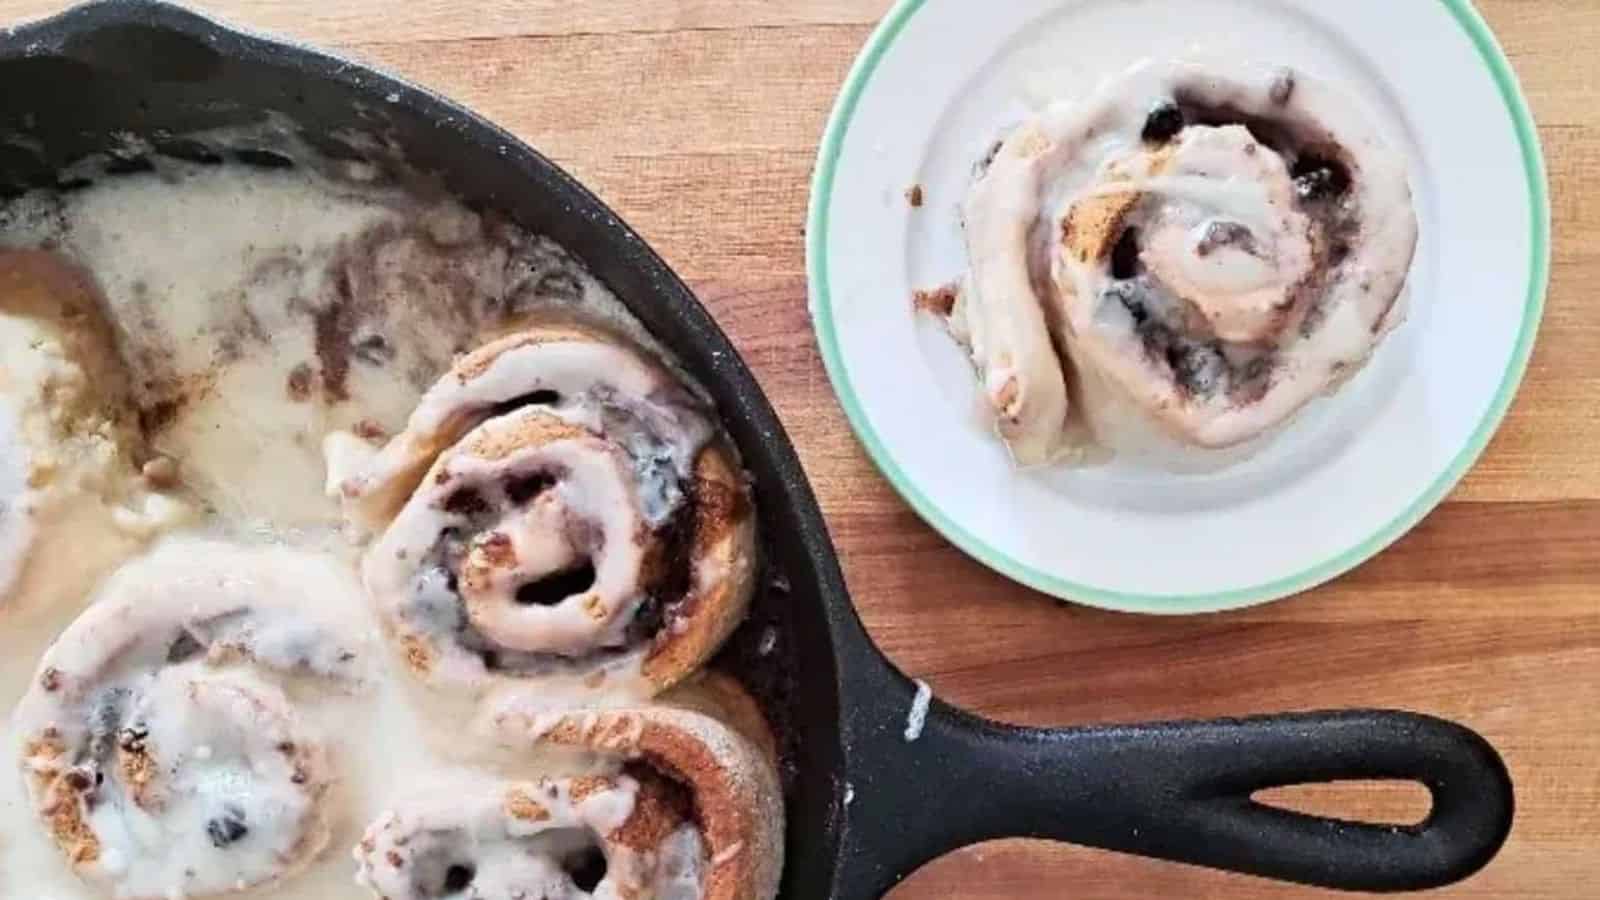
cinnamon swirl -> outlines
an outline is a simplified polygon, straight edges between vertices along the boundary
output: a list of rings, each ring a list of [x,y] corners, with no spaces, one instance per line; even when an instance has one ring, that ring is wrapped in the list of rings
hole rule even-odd
[[[1418,238],[1405,161],[1338,90],[1294,70],[1171,61],[1142,64],[1080,103],[1055,106],[1010,134],[974,186],[964,206],[971,273],[953,316],[986,382],[1004,436],[1020,463],[1044,462],[1078,449],[1066,435],[1079,423],[1105,448],[1138,454],[1168,448],[1206,453],[1244,446],[1277,430],[1314,398],[1337,388],[1359,370],[1404,314],[1400,300]]]
[[[375,822],[356,851],[362,879],[377,895],[395,900],[447,896],[470,889],[485,900],[598,897],[667,900],[768,900],[775,895],[782,864],[782,805],[772,762],[761,747],[772,744],[763,721],[748,714],[755,706],[729,681],[682,690],[670,704],[600,711],[527,709],[514,702],[490,715],[498,735],[511,746],[531,750],[550,745],[588,750],[614,762],[606,774],[495,783],[410,799]],[[723,712],[734,726],[690,707]]]
[[[364,557],[363,580],[411,670],[429,683],[482,691],[496,684],[542,678],[613,690],[627,681],[629,693],[649,696],[677,682],[711,656],[742,617],[751,591],[755,521],[746,486],[728,444],[717,436],[710,411],[664,368],[613,336],[591,327],[565,324],[540,327],[497,340],[464,357],[424,396],[404,431],[338,485],[357,523],[384,530]]]
[[[305,601],[323,583],[344,577],[322,559],[287,550],[252,552],[221,543],[170,543],[122,569],[108,582],[99,601],[66,630],[44,656],[33,685],[15,712],[23,774],[39,820],[81,878],[124,900],[219,896],[279,881],[304,868],[325,847],[330,835],[325,799],[336,777],[320,725],[305,707],[320,695],[349,694],[361,683],[364,657],[358,629]]]

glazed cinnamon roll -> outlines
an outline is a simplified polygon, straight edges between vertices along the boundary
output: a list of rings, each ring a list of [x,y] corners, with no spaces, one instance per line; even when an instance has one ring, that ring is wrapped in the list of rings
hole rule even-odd
[[[224,895],[279,881],[301,870],[330,839],[326,798],[335,776],[320,724],[305,708],[320,695],[350,694],[361,683],[364,654],[358,630],[316,608],[319,587],[343,583],[347,577],[322,561],[285,550],[249,550],[205,542],[168,544],[114,574],[100,598],[50,647],[15,715],[24,779],[39,819],[79,877],[124,900]]]
[[[607,774],[498,783],[415,798],[378,819],[356,850],[361,881],[381,897],[404,900],[460,895],[499,900],[527,897],[653,900],[768,900],[775,895],[782,864],[782,805],[773,762],[760,747],[772,738],[745,735],[766,725],[742,712],[732,716],[733,727],[691,707],[726,709],[729,702],[751,711],[754,703],[731,701],[725,684],[719,694],[698,689],[685,694],[682,704],[595,711],[554,712],[507,707],[492,715],[502,740],[529,749],[552,745],[595,751],[617,765]]]
[[[141,477],[141,467],[158,477],[172,462],[153,459],[145,444],[112,327],[91,276],[56,253],[29,250],[0,250],[0,612],[14,623],[18,614],[54,610],[80,602],[104,574],[143,545],[153,534],[182,520],[183,506],[163,493],[174,479]]]
[[[410,668],[429,683],[482,690],[541,677],[648,696],[676,683],[710,657],[745,614],[753,573],[754,518],[748,491],[729,446],[718,435],[709,410],[664,368],[613,336],[588,326],[560,325],[538,328],[498,340],[464,357],[424,396],[405,430],[339,486],[356,521],[383,531],[364,557],[364,583]]]
[[[987,382],[1006,437],[1022,462],[1044,461],[1067,451],[1073,420],[1082,421],[1095,441],[1113,450],[1139,452],[1152,442],[1208,452],[1237,447],[1276,430],[1316,397],[1337,388],[1358,371],[1403,316],[1401,297],[1417,241],[1417,221],[1404,161],[1342,93],[1296,71],[1192,63],[1142,64],[1082,102],[1054,107],[1008,136],[971,191],[965,207],[971,273],[955,314]],[[1037,343],[1041,318],[1062,360]],[[1068,388],[1071,410],[1055,402],[1057,379]]]

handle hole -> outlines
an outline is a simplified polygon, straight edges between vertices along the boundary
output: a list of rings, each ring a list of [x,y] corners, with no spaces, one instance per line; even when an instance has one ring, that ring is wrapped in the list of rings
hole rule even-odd
[[[1305,784],[1266,789],[1252,794],[1252,800],[1263,805],[1314,816],[1357,822],[1384,825],[1418,826],[1427,818],[1432,808],[1432,796],[1425,786],[1416,782],[1400,780],[1354,780],[1323,784]]]

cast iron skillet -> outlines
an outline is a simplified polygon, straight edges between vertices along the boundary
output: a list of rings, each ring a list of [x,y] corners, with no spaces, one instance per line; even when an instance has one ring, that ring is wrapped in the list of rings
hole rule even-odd
[[[552,237],[584,259],[709,388],[753,475],[766,537],[769,586],[721,662],[758,690],[786,743],[789,841],[784,898],[875,898],[928,859],[969,843],[1010,836],[1040,837],[1309,884],[1370,892],[1429,888],[1467,877],[1491,860],[1509,833],[1513,790],[1501,759],[1483,739],[1459,725],[1406,712],[1354,711],[1213,722],[1037,730],[986,722],[934,700],[919,740],[904,737],[915,688],[871,644],[853,610],[825,527],[794,451],[754,379],[688,289],[632,231],[583,187],[516,138],[458,106],[395,79],[314,51],[241,33],[182,9],[149,0],[106,0],[0,35],[0,193],[53,184],[62,165],[116,146],[113,135],[132,132],[174,155],[210,154],[176,138],[198,130],[257,121],[269,110],[285,114],[328,153],[355,153],[330,136],[348,128],[389,134],[412,163],[479,208],[496,210]],[[1298,815],[1251,802],[1252,792],[1271,786],[1360,778],[1419,781],[1433,793],[1433,812],[1417,827],[1373,826]],[[276,162],[248,152],[235,154],[245,163]]]

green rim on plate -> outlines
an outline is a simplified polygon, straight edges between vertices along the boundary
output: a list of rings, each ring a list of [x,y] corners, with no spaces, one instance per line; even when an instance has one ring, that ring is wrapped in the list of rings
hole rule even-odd
[[[1111,591],[1057,577],[1019,562],[983,541],[939,509],[898,466],[861,407],[842,359],[832,310],[827,249],[833,191],[841,149],[863,92],[888,50],[927,0],[900,0],[877,28],[853,66],[827,124],[813,181],[807,228],[808,276],[812,317],[825,367],[846,415],[873,461],[912,508],[944,537],[987,566],[1034,589],[1083,604],[1113,610],[1151,614],[1191,614],[1235,609],[1269,602],[1319,586],[1364,563],[1408,532],[1445,498],[1480,457],[1505,416],[1526,371],[1544,307],[1550,264],[1550,213],[1545,165],[1535,123],[1511,66],[1484,19],[1468,0],[1439,0],[1461,26],[1492,73],[1518,136],[1528,185],[1532,229],[1530,275],[1523,316],[1513,352],[1493,400],[1469,440],[1445,471],[1395,518],[1364,541],[1298,574],[1250,587],[1209,594],[1141,594]]]

